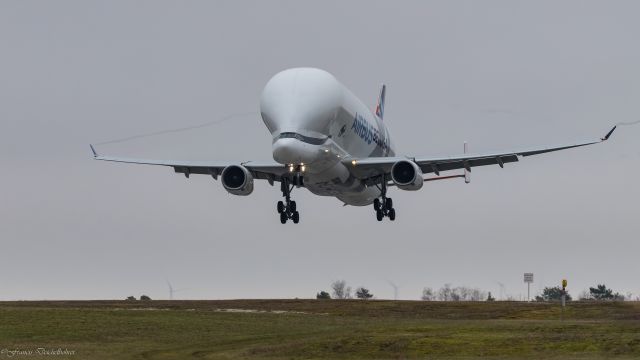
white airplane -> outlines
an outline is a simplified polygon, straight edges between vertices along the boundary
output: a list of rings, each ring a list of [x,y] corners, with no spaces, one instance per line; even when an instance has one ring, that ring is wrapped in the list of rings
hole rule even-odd
[[[272,185],[278,181],[285,201],[278,201],[277,210],[282,224],[290,220],[298,224],[300,216],[295,201],[291,200],[291,193],[294,188],[304,187],[315,195],[336,197],[346,205],[365,206],[372,204],[378,221],[386,217],[395,221],[396,213],[391,197],[387,197],[387,188],[391,185],[403,190],[416,191],[422,188],[425,181],[464,177],[466,184],[470,182],[471,167],[497,164],[502,168],[505,163],[516,162],[518,158],[598,143],[607,140],[616,128],[615,126],[601,139],[553,147],[543,147],[534,149],[478,154],[465,153],[460,155],[448,157],[418,157],[397,155],[384,121],[385,85],[382,86],[377,104],[373,112],[330,73],[316,68],[293,68],[278,73],[269,80],[261,95],[260,109],[262,118],[273,139],[272,148],[274,162],[260,163],[252,162],[230,163],[211,160],[195,161],[151,160],[123,158],[99,155],[91,145],[94,159],[128,163],[169,166],[188,177],[192,174],[211,175],[216,181],[219,175],[223,186],[230,194],[246,196],[252,193],[254,179],[265,179]],[[463,168],[464,174],[440,177],[441,172]],[[437,177],[423,178],[426,173],[434,173]]]

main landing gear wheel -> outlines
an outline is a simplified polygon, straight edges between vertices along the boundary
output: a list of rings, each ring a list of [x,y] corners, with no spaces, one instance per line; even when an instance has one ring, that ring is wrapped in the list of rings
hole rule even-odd
[[[381,183],[379,187],[381,194],[380,198],[374,199],[373,206],[376,213],[376,218],[378,221],[382,221],[384,217],[388,217],[392,221],[394,221],[396,217],[396,213],[393,207],[393,199],[386,197],[387,188],[387,184],[386,175],[381,176]]]
[[[294,186],[289,183],[292,182],[288,179],[283,179],[281,183],[281,190],[286,201],[278,201],[277,206],[277,210],[279,214],[281,223],[284,224],[290,219],[292,220],[294,224],[299,223],[300,216],[297,210],[297,205],[295,201],[291,200],[290,196]]]
[[[393,202],[391,198],[386,198],[385,204],[385,208],[390,211],[393,209]]]

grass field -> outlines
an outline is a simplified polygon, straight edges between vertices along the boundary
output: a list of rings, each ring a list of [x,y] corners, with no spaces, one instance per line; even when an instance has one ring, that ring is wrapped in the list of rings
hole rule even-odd
[[[569,303],[563,315],[558,304],[504,302],[452,303],[446,302],[330,300],[227,300],[221,301],[151,301],[147,302],[95,301],[0,302],[0,359],[7,358],[106,359],[224,359],[247,358],[277,359],[316,358],[391,359],[413,358],[428,359],[640,359],[640,303],[627,302],[607,303]],[[76,354],[65,356],[44,356],[11,353],[16,350],[37,352],[37,348],[71,350]]]

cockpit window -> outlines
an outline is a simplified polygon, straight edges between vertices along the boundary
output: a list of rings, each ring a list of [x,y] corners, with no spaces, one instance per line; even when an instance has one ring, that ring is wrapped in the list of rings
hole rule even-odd
[[[324,144],[327,140],[329,138],[317,138],[305,136],[297,133],[291,132],[282,132],[278,137],[278,139],[289,138],[294,138],[303,142],[308,143],[314,145],[319,145]]]

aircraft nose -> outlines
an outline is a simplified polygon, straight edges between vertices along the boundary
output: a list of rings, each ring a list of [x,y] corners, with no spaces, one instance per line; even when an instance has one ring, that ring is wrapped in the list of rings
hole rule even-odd
[[[318,155],[318,150],[313,146],[293,138],[282,138],[273,143],[272,149],[274,160],[282,164],[306,164],[313,163],[316,159]]]

